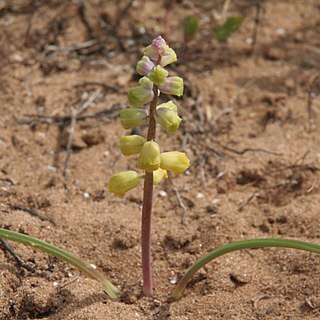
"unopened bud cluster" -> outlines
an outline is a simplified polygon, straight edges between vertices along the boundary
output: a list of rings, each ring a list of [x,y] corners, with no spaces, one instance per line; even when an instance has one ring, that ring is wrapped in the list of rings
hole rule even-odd
[[[143,76],[138,83],[139,85],[129,90],[128,95],[128,100],[130,107],[120,112],[120,117],[122,125],[125,129],[130,129],[147,124],[150,116],[143,106],[151,102],[161,92],[165,94],[180,96],[183,94],[183,79],[177,76],[169,76],[169,72],[164,67],[178,60],[173,49],[169,47],[160,35],[152,41],[152,44],[145,48],[144,55],[137,64],[136,71]],[[138,155],[137,167],[146,172],[153,172],[153,183],[158,184],[164,179],[168,177],[167,170],[172,172],[177,175],[185,171],[189,166],[190,162],[185,153],[176,151],[161,153],[159,144],[154,140],[145,141],[147,140],[139,135],[129,135],[127,136],[121,136],[119,140],[119,147],[122,154],[128,156],[136,154]],[[182,119],[179,117],[177,106],[172,100],[158,105],[152,113],[155,120],[165,130],[169,133],[174,133],[178,128]],[[139,175],[136,171],[123,171],[111,177],[108,184],[109,191],[121,197],[128,191],[138,186],[142,179],[144,179],[144,174]]]

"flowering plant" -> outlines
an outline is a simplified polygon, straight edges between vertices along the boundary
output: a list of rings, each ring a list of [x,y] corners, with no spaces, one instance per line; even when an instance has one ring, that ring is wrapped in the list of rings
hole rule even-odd
[[[137,65],[137,72],[143,76],[139,81],[139,86],[129,90],[128,98],[130,107],[120,112],[121,123],[126,130],[137,126],[148,125],[147,136],[133,135],[121,136],[119,140],[119,149],[124,156],[138,155],[137,166],[142,172],[131,170],[118,173],[112,176],[108,183],[108,190],[118,196],[123,197],[125,193],[136,187],[144,180],[144,186],[141,231],[143,282],[144,293],[150,297],[153,293],[151,263],[151,222],[153,185],[158,184],[168,177],[168,170],[177,175],[183,173],[191,164],[185,153],[177,151],[162,152],[156,138],[156,123],[169,133],[174,133],[179,127],[181,120],[178,114],[177,105],[172,101],[158,104],[158,99],[160,92],[167,94],[179,96],[183,95],[183,80],[177,76],[170,76],[168,71],[164,67],[171,63],[175,62],[177,58],[175,52],[166,43],[160,35],[144,51],[144,55]],[[175,288],[172,295],[172,300],[178,300],[182,294],[192,276],[201,268],[214,259],[229,252],[250,248],[275,247],[282,247],[308,251],[320,254],[320,246],[306,242],[290,239],[267,238],[244,240],[227,244],[219,247],[202,256],[188,269]],[[101,283],[106,293],[113,299],[119,298],[121,292],[96,269],[94,265],[90,264],[62,249],[32,237],[9,230],[0,228],[0,238],[21,243],[46,252],[72,265],[90,277],[95,279]],[[149,107],[145,109],[143,105],[150,103]]]
[[[145,295],[152,295],[153,291],[152,280],[151,255],[151,221],[152,207],[153,185],[158,184],[164,179],[168,177],[167,170],[177,175],[184,172],[189,166],[190,162],[185,153],[176,151],[162,152],[156,138],[156,123],[169,133],[174,133],[178,128],[182,120],[178,114],[178,106],[172,101],[157,105],[158,97],[161,93],[179,96],[183,95],[183,79],[177,76],[170,76],[168,71],[164,67],[177,60],[176,53],[166,43],[162,37],[158,35],[144,51],[144,55],[137,64],[136,70],[143,77],[138,81],[139,86],[129,90],[128,99],[130,107],[120,113],[121,122],[124,128],[129,129],[148,123],[147,138],[137,135],[120,136],[119,147],[122,154],[128,156],[138,154],[137,167],[143,171],[142,175],[132,170],[121,172],[111,177],[108,184],[109,191],[121,197],[128,191],[138,186],[141,180],[144,180],[144,189],[142,215],[141,245],[142,251],[143,286]],[[142,107],[149,102],[148,112]]]

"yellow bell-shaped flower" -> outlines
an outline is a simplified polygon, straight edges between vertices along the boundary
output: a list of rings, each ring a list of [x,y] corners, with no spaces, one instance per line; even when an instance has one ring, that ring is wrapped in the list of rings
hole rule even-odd
[[[152,172],[158,169],[160,165],[160,148],[158,144],[154,141],[148,141],[142,146],[137,164],[138,168],[139,168],[148,172]]]
[[[172,133],[176,131],[178,128],[182,120],[178,115],[177,112],[165,107],[162,107],[157,109],[154,115],[155,119],[168,133]]]
[[[163,169],[171,171],[176,175],[177,175],[185,171],[190,165],[190,161],[188,157],[187,157],[185,153],[176,151],[173,151],[169,152],[165,152],[160,154],[161,162],[160,167]]]
[[[142,136],[136,135],[131,135],[127,136],[121,136],[119,140],[119,145],[118,145],[122,154],[127,156],[139,153],[143,145],[146,141]]]
[[[155,171],[153,171],[153,183],[154,185],[158,185],[162,180],[168,178],[168,176],[167,171],[160,168]]]
[[[165,103],[160,104],[155,108],[157,109],[162,108],[164,107],[169,109],[177,113],[178,111],[177,105],[175,103],[174,104],[172,100],[169,101]]]
[[[141,178],[136,171],[123,171],[111,177],[107,186],[109,191],[120,197],[123,197],[126,192],[138,186],[141,180]]]

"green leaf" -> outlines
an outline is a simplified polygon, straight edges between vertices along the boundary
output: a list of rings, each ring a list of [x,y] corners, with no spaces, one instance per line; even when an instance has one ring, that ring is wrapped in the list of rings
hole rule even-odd
[[[113,299],[117,299],[119,295],[118,289],[108,280],[100,273],[96,270],[94,266],[86,262],[66,251],[50,244],[29,236],[23,234],[0,228],[0,238],[24,244],[33,248],[38,249],[42,251],[50,254],[72,265],[84,273],[91,278],[95,279],[101,283],[106,293]]]
[[[253,248],[276,247],[290,248],[312,252],[320,254],[320,246],[315,244],[310,243],[291,239],[265,238],[260,239],[252,239],[244,240],[227,244],[219,247],[211,251],[207,254],[201,257],[191,266],[180,280],[173,292],[172,296],[173,300],[177,300],[181,298],[183,292],[187,285],[190,280],[198,270],[216,258],[225,254],[231,252],[244,249]]]
[[[232,17],[228,17],[225,23],[221,26],[216,26],[212,28],[212,32],[215,38],[219,41],[225,41],[230,35],[238,30],[242,23],[245,17],[241,16],[234,16]]]
[[[195,36],[198,30],[198,18],[194,16],[189,16],[184,19],[183,24],[184,37],[187,38],[191,38]]]

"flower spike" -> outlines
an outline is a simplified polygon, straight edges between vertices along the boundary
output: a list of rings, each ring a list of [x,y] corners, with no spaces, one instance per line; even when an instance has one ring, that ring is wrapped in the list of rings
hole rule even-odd
[[[119,140],[119,146],[121,153],[127,156],[138,154],[137,167],[144,172],[140,175],[134,171],[126,171],[118,173],[110,178],[108,186],[109,191],[121,197],[128,191],[139,185],[140,181],[144,179],[141,232],[141,250],[143,281],[143,289],[146,296],[153,296],[151,249],[151,224],[153,187],[168,177],[167,169],[177,175],[185,171],[191,163],[185,153],[176,151],[160,153],[160,148],[156,140],[157,123],[169,133],[176,132],[182,120],[179,116],[177,105],[170,101],[158,105],[158,98],[161,93],[179,96],[183,95],[183,79],[177,76],[170,76],[168,71],[164,67],[177,60],[176,52],[170,48],[162,37],[158,36],[145,48],[143,57],[137,62],[136,71],[143,77],[138,81],[139,85],[129,90],[128,95],[129,108],[120,112],[122,126],[126,129],[130,129],[147,124],[147,131],[146,138],[136,135],[121,136]],[[147,112],[142,106],[150,102]]]

